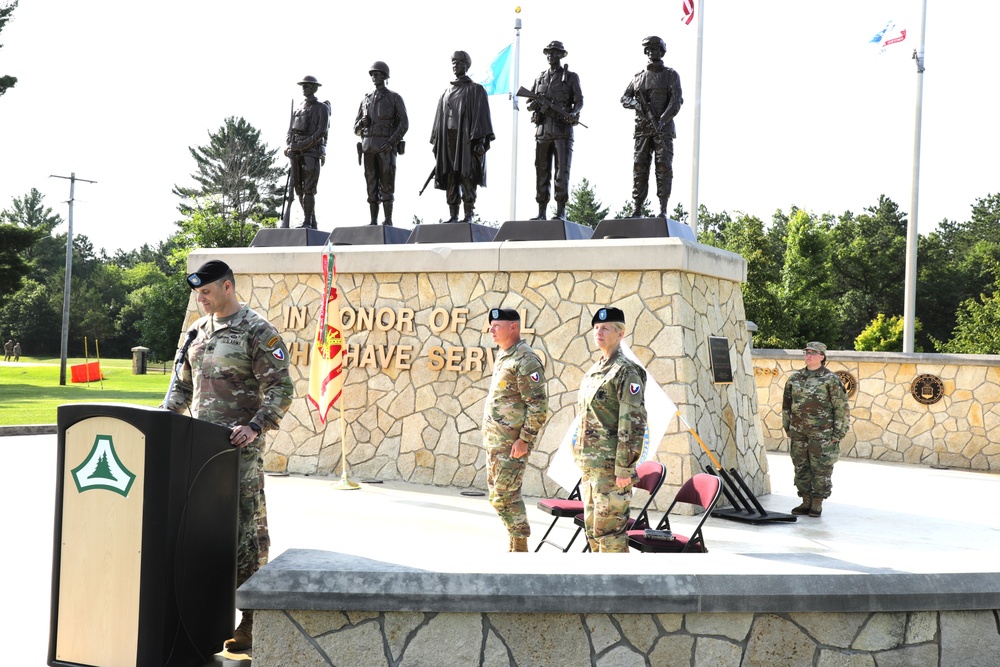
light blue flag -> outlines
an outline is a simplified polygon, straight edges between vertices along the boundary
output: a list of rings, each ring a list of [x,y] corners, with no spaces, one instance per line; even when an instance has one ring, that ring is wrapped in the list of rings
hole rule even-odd
[[[484,80],[480,81],[488,95],[506,95],[511,93],[512,79],[512,62],[513,44],[509,44],[501,51],[492,62]]]

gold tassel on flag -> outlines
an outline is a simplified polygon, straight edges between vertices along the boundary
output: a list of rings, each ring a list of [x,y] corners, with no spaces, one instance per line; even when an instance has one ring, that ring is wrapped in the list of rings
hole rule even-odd
[[[345,490],[358,489],[359,485],[350,480],[347,461],[346,432],[342,397],[343,383],[343,349],[344,341],[339,310],[339,295],[336,285],[336,268],[332,245],[328,242],[324,249],[323,260],[324,293],[326,298],[321,302],[318,326],[310,363],[310,375],[308,399],[317,410],[321,423],[325,424],[328,411],[334,403],[340,402],[340,423],[342,446],[342,477],[339,483],[334,484],[334,488]]]

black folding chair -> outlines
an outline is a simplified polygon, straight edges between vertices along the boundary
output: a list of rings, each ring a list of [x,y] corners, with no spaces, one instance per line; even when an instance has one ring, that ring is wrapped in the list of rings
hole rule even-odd
[[[553,516],[554,518],[548,529],[535,549],[536,552],[540,550],[543,544],[549,544],[561,549],[564,553],[568,551],[581,531],[581,528],[577,528],[569,542],[565,547],[547,539],[560,518],[571,518],[582,512],[583,506],[579,480],[567,498],[568,499],[554,498],[542,499],[537,502],[537,507],[544,512]]]

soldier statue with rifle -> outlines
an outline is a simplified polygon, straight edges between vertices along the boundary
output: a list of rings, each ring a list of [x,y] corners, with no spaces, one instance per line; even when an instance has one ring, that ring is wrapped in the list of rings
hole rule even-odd
[[[635,110],[633,191],[634,210],[633,217],[640,217],[648,193],[650,163],[655,161],[656,192],[659,203],[659,217],[666,218],[672,180],[673,139],[676,137],[674,119],[683,102],[679,75],[676,71],[664,65],[662,60],[666,50],[665,42],[655,35],[643,39],[642,44],[649,61],[645,69],[635,74],[620,101],[625,108]]]
[[[566,205],[569,194],[569,177],[572,157],[574,125],[579,124],[579,115],[583,105],[583,98],[578,75],[560,62],[568,54],[561,41],[551,41],[543,50],[549,65],[535,80],[530,91],[520,88],[516,95],[529,98],[527,107],[532,113],[531,119],[536,125],[536,150],[535,155],[537,216],[532,220],[545,220],[550,196],[550,183],[553,179],[553,162],[555,167],[554,182],[554,196],[557,207],[554,219],[566,220]]]
[[[304,214],[302,228],[317,229],[315,213],[315,198],[321,167],[325,161],[328,127],[332,108],[329,101],[320,102],[315,95],[321,85],[314,76],[305,76],[299,83],[302,87],[304,98],[298,108],[293,111],[287,136],[284,153],[290,160],[289,182],[298,198]],[[281,228],[289,228],[291,196],[287,186],[283,206]]]
[[[389,77],[389,68],[385,62],[376,61],[369,70],[375,89],[364,97],[359,107],[354,126],[354,133],[363,139],[357,144],[359,164],[363,165],[367,188],[367,200],[370,206],[371,224],[376,226],[380,202],[384,212],[383,226],[392,226],[396,165],[396,156],[404,152],[405,143],[402,139],[408,128],[407,112],[401,96],[386,87],[385,82]]]

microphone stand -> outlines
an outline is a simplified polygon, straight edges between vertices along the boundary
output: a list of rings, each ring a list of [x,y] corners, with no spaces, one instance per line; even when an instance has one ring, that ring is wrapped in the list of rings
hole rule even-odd
[[[186,357],[187,350],[197,335],[197,329],[192,329],[187,332],[187,337],[185,343],[178,351],[175,361],[171,380],[165,395],[162,407],[167,408],[176,382]]]

